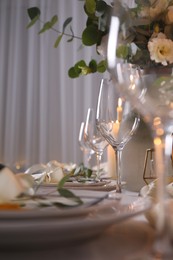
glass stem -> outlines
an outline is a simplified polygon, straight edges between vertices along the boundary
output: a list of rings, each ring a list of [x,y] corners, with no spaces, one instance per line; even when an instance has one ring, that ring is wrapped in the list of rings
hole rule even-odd
[[[97,179],[100,179],[100,168],[101,158],[101,154],[97,153],[96,155],[97,163]]]
[[[116,167],[116,180],[117,178],[116,192],[120,193],[122,192],[121,187],[121,164],[122,150],[120,149],[114,149],[115,153]]]

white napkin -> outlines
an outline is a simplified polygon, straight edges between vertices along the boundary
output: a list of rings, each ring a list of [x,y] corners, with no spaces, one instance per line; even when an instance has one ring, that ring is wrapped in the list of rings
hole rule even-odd
[[[37,184],[46,183],[59,183],[60,180],[64,177],[65,173],[70,171],[76,167],[76,165],[71,163],[69,164],[64,164],[59,162],[55,160],[53,160],[45,164],[36,164],[32,166],[25,171],[25,173],[31,175],[37,183]]]
[[[8,202],[12,200],[18,196],[22,193],[33,192],[32,188],[33,184],[32,176],[28,176],[27,179],[23,174],[17,175],[18,174],[15,175],[8,167],[1,165],[0,174],[0,203],[4,203]]]

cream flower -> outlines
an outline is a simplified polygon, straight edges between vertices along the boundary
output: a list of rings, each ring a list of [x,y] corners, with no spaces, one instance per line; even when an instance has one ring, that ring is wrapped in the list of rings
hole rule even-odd
[[[150,12],[149,10],[150,16],[153,19],[162,13],[167,9],[169,4],[167,0],[159,0],[155,1],[151,0],[152,7],[150,7]]]
[[[173,41],[170,40],[165,37],[164,38],[164,34],[158,34],[158,36],[157,38],[153,38],[149,41],[148,45],[149,53],[150,51],[150,56],[151,60],[155,61],[156,63],[160,63],[165,66],[166,66],[173,63]]]
[[[168,9],[165,21],[167,25],[168,24],[172,24],[173,22],[173,6],[169,6],[171,7],[168,7]]]

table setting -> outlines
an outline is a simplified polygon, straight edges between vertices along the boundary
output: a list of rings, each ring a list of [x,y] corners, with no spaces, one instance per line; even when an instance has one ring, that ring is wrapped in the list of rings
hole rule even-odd
[[[95,259],[95,253],[92,255],[96,248],[96,253],[106,259],[106,255],[100,249],[100,245],[108,243],[110,259],[114,259],[114,247],[117,242],[116,233],[124,232],[124,225],[131,228],[137,224],[135,241],[125,251],[133,255],[133,251],[138,240],[139,251],[149,249],[152,240],[154,235],[154,229],[148,226],[144,214],[151,209],[151,200],[147,197],[141,197],[134,192],[129,192],[123,189],[121,194],[116,192],[116,185],[109,191],[92,190],[93,185],[89,185],[90,189],[82,189],[82,185],[86,185],[85,183],[81,184],[79,189],[75,189],[75,187],[66,185],[67,181],[61,186],[64,181],[64,177],[57,181],[57,176],[61,174],[60,170],[65,169],[65,179],[67,176],[67,166],[71,171],[71,165],[65,165],[54,161],[55,166],[52,182],[49,178],[49,185],[45,185],[39,170],[39,177],[42,181],[41,183],[33,172],[29,173],[33,169],[37,170],[38,175],[38,164],[31,167],[24,173],[19,173],[15,174],[6,166],[1,165],[1,184],[3,185],[7,181],[10,183],[13,193],[6,189],[0,195],[1,200],[0,211],[0,228],[1,232],[0,241],[0,254],[3,259],[22,259],[22,257],[35,259],[38,257],[45,259],[50,255],[54,260],[55,256],[60,257],[76,259],[88,259],[86,258]],[[70,191],[70,196],[61,193],[61,188],[65,191]],[[124,250],[118,250],[117,257],[124,254]],[[141,222],[141,231],[137,235],[138,226]],[[46,167],[40,166],[44,176]],[[129,240],[128,235],[124,233],[123,237]],[[74,252],[72,256],[68,253],[72,250]],[[109,239],[113,239],[110,246]],[[140,220],[135,219],[139,217],[142,216]],[[80,250],[82,255],[78,256]],[[65,251],[69,246],[69,251]],[[105,180],[101,186],[105,184]],[[47,171],[46,174],[51,173]],[[45,176],[44,180],[47,180]]]
[[[104,61],[98,63],[93,59],[88,65],[82,60],[76,63],[68,72],[70,77],[74,78],[96,72],[107,72],[106,76],[100,80],[99,89],[95,106],[88,106],[86,116],[80,123],[77,149],[80,149],[83,155],[82,163],[70,162],[62,162],[53,158],[49,161],[34,163],[16,171],[9,165],[0,163],[0,257],[5,260],[36,259],[65,259],[98,260],[113,259],[133,260],[172,259],[173,255],[173,168],[173,97],[172,93],[173,85],[173,35],[172,31],[173,17],[173,1],[163,0],[150,1],[134,0],[114,1],[109,6],[105,1],[92,0],[84,2],[84,9],[88,19],[82,35],[83,44],[87,46],[96,45],[97,52],[104,57]],[[138,130],[142,120],[146,123],[153,140],[152,147],[148,147],[144,162],[143,175],[144,185],[135,191],[128,189],[128,181],[124,180],[122,172],[124,150],[133,139]],[[39,8],[34,7],[27,10],[31,20],[27,27],[28,29],[39,20],[40,12]],[[44,24],[41,33],[53,28],[58,19],[55,15],[50,21]],[[56,48],[65,34],[66,27],[73,21],[69,18],[63,23],[63,32],[55,41]],[[110,165],[110,153],[108,153],[107,161],[103,161],[105,151],[112,152],[113,158]],[[94,158],[96,163],[92,165],[91,158]],[[133,164],[129,155],[128,163]],[[72,38],[70,42],[74,37],[73,31],[71,27]],[[135,158],[136,164],[139,158]],[[124,170],[128,172],[128,167]]]

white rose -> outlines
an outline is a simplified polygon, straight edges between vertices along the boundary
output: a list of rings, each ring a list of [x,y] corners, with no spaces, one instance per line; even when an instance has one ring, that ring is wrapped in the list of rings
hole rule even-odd
[[[150,53],[150,58],[157,63],[161,63],[162,65],[166,66],[173,63],[173,41],[170,40],[165,38],[159,37],[155,38],[153,38],[149,41],[148,45],[148,49]]]

